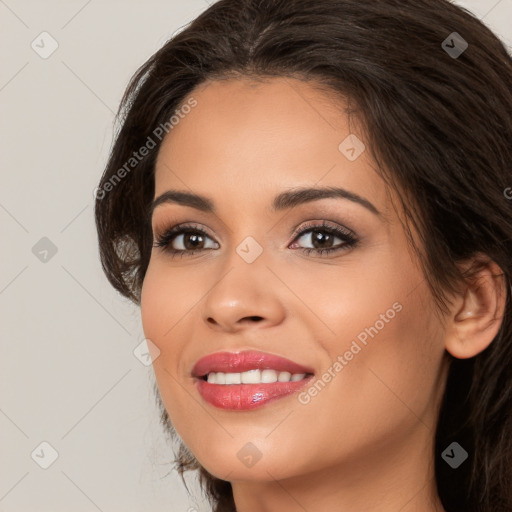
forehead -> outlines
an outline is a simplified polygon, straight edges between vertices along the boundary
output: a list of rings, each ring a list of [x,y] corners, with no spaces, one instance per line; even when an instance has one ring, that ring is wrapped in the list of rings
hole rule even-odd
[[[222,200],[243,196],[248,200],[253,201],[292,187],[329,186],[345,188],[370,199],[382,212],[388,208],[384,184],[376,172],[366,150],[358,141],[364,144],[364,135],[356,128],[354,119],[346,116],[344,99],[326,90],[320,90],[316,84],[289,78],[272,78],[261,82],[247,79],[234,79],[208,82],[195,89],[188,97],[198,102],[171,130],[162,143],[155,168],[155,197],[171,188],[185,189]],[[355,153],[345,152],[355,143],[357,152],[363,151],[355,160],[347,157]]]

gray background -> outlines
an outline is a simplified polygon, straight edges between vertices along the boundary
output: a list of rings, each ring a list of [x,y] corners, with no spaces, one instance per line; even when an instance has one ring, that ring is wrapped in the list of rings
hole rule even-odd
[[[172,453],[159,426],[151,389],[153,378],[152,368],[141,363],[132,352],[144,339],[139,310],[112,290],[100,268],[93,214],[93,191],[102,173],[112,141],[113,118],[124,89],[135,70],[174,33],[208,7],[207,0],[175,0],[143,2],[112,0],[33,1],[0,0],[0,95],[1,165],[0,210],[1,261],[0,272],[1,349],[0,366],[0,512],[162,511],[204,511],[209,510],[197,491],[191,499],[171,465]],[[474,12],[512,48],[512,0],[467,0],[456,2]],[[48,51],[51,40],[37,37],[46,30],[59,45],[56,51],[44,60],[31,46],[32,40]],[[45,440],[59,453],[57,459],[46,470],[39,466],[52,457]],[[43,253],[52,244],[58,252]],[[191,488],[197,490],[193,478],[188,477]]]

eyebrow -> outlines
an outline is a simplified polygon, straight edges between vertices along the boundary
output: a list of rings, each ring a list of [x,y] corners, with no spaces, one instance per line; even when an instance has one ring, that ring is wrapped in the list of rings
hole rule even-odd
[[[277,212],[292,208],[305,203],[330,198],[343,199],[351,201],[361,205],[377,216],[382,217],[381,212],[368,200],[354,193],[342,188],[336,187],[326,187],[324,188],[299,188],[288,190],[277,195],[274,199],[271,206],[271,212]],[[151,220],[154,211],[158,206],[168,203],[177,204],[194,208],[203,212],[216,214],[214,202],[208,197],[186,191],[172,190],[168,190],[156,198],[151,204],[148,216]]]

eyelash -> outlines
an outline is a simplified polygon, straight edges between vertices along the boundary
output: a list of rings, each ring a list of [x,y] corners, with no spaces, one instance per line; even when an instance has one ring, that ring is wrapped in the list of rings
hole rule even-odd
[[[321,255],[343,250],[356,246],[359,241],[351,231],[335,227],[329,226],[325,221],[320,224],[309,223],[294,236],[293,242],[306,234],[315,231],[325,232],[330,235],[334,235],[343,240],[343,244],[337,247],[324,249],[308,248],[300,248],[307,254],[315,252]],[[164,231],[163,234],[156,236],[156,242],[153,246],[157,248],[161,248],[172,257],[178,256],[182,257],[186,254],[189,256],[201,251],[210,249],[178,250],[170,248],[170,244],[176,236],[188,233],[199,234],[205,237],[211,238],[207,233],[196,225],[179,225]]]

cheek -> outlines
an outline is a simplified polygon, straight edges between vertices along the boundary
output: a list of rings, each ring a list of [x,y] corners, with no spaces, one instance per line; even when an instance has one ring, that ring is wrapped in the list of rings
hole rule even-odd
[[[367,261],[359,267],[355,265],[347,272],[323,281],[327,285],[318,290],[323,292],[309,296],[324,323],[330,331],[321,342],[328,356],[324,371],[334,373],[336,377],[324,376],[331,383],[326,386],[332,388],[319,400],[334,403],[341,397],[356,415],[370,424],[381,416],[386,416],[393,422],[389,413],[392,409],[395,414],[395,421],[408,420],[407,416],[414,418],[411,410],[418,415],[424,413],[438,385],[438,379],[444,348],[442,333],[438,328],[430,292],[420,272],[407,257],[407,252],[403,250],[404,257],[401,261],[387,253],[377,260]],[[308,281],[313,280],[315,276],[309,274]],[[346,421],[340,416],[339,421]]]
[[[163,403],[173,425],[175,424],[176,419],[172,413],[178,409],[184,410],[176,400],[180,396],[179,389],[175,389],[178,377],[176,369],[176,355],[180,349],[178,345],[172,342],[174,333],[173,328],[177,321],[177,316],[183,306],[176,291],[179,287],[165,273],[155,265],[150,264],[146,273],[141,292],[141,302],[140,307],[142,324],[145,338],[150,340],[158,347],[159,353],[152,366]]]
[[[186,286],[179,271],[174,273],[164,268],[159,264],[150,263],[143,284],[141,292],[141,302],[140,306],[142,323],[145,336],[153,341],[163,351],[172,338],[174,326],[185,316],[197,299],[193,292],[193,286]]]
[[[159,338],[162,332],[164,314],[166,307],[163,303],[162,288],[157,279],[154,278],[154,273],[148,268],[143,284],[141,292],[141,302],[140,306],[141,318],[145,337],[152,340],[161,349],[159,342]]]
[[[444,352],[444,338],[434,311],[430,296],[430,292],[424,283],[412,293],[408,292],[400,301],[403,306],[402,310],[391,323],[388,332],[383,332],[383,343],[376,346],[374,365],[375,371],[390,388],[390,392],[396,390],[398,396],[415,411],[416,406],[420,410],[425,406],[436,384]]]
[[[387,296],[384,301],[376,300],[377,307],[366,308],[366,318],[359,317],[360,326],[354,325],[342,348],[331,346],[331,355],[333,360],[342,353],[345,362],[336,385],[339,396],[348,397],[349,402],[362,424],[370,425],[379,420],[382,428],[391,430],[413,424],[419,418],[425,417],[425,423],[433,425],[430,406],[438,391],[438,381],[444,349],[441,333],[435,327],[434,313],[423,307],[428,291],[421,286],[415,293]]]
[[[151,263],[148,268],[142,287],[140,308],[142,325],[145,337],[150,340],[158,347],[159,355],[153,362],[153,369],[164,398],[167,389],[180,389],[178,381],[183,379],[183,368],[179,365],[191,334],[190,321],[194,314],[194,307],[201,296],[196,285],[191,284],[189,275],[178,269],[174,271],[161,262]],[[168,396],[176,396],[180,393],[172,393]]]
[[[401,271],[392,269],[379,257],[362,257],[354,255],[353,259],[347,258],[343,265],[311,268],[306,271],[286,274],[284,279],[307,307],[300,305],[296,306],[305,313],[302,317],[308,329],[322,345],[330,347],[329,351],[340,355],[350,348],[353,339],[358,339],[361,343],[376,338],[383,338],[382,333],[389,332],[396,327],[397,319],[404,314],[400,312],[408,301],[407,296],[411,289],[414,278],[406,275],[408,268],[403,265]]]

